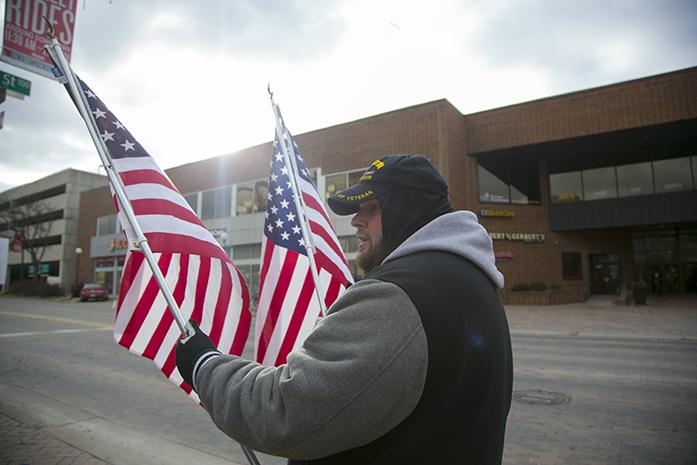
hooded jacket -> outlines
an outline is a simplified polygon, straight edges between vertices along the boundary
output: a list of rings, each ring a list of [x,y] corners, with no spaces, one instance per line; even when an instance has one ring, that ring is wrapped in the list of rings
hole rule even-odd
[[[195,383],[200,397],[215,424],[228,435],[254,449],[275,455],[329,463],[347,463],[357,459],[366,464],[366,454],[378,454],[382,459],[373,463],[429,463],[419,459],[410,460],[374,447],[383,443],[391,450],[427,447],[429,435],[437,434],[430,418],[422,431],[408,431],[408,436],[423,433],[424,444],[400,444],[394,433],[414,422],[414,416],[423,415],[425,402],[439,398],[438,386],[441,382],[451,393],[474,386],[479,392],[481,386],[492,382],[501,383],[496,435],[500,440],[498,455],[499,463],[511,387],[510,336],[494,287],[503,287],[503,277],[495,266],[491,240],[472,212],[459,211],[440,216],[417,231],[392,252],[375,271],[365,279],[351,286],[320,321],[300,349],[291,353],[285,366],[266,367],[239,357],[225,355],[214,358],[201,367]],[[444,314],[463,314],[484,315],[499,325],[501,340],[495,352],[502,359],[499,380],[478,378],[480,372],[467,377],[466,356],[458,357],[459,349],[454,346],[453,385],[448,375],[449,363],[432,358],[444,351],[441,331],[448,331],[448,322],[437,330],[438,310],[424,293],[412,292],[415,279],[437,287],[436,273],[449,271],[459,290],[482,288],[487,293],[486,308],[472,308],[472,302],[482,301],[461,295],[443,295],[439,302],[448,309]],[[400,264],[412,261],[429,265],[420,277],[418,267],[411,278],[399,281]],[[488,419],[464,418],[454,427],[469,429]],[[438,264],[448,262],[468,270],[461,281],[456,269],[440,270]],[[444,408],[442,402],[436,402],[438,410]],[[470,412],[482,416],[487,412]]]

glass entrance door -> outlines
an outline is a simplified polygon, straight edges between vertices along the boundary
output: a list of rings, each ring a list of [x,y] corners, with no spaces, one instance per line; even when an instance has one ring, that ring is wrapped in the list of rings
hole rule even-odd
[[[621,259],[619,254],[602,254],[598,255],[590,255],[591,273],[591,294],[617,294],[622,285]]]

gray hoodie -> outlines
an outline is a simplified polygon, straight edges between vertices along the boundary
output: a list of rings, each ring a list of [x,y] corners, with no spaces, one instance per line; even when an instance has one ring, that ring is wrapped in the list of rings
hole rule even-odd
[[[322,457],[369,443],[391,430],[411,413],[419,401],[426,379],[428,356],[427,340],[417,309],[404,291],[395,284],[367,278],[353,285],[332,306],[300,348],[288,356],[287,364],[277,367],[266,367],[240,357],[225,355],[212,359],[200,368],[195,382],[200,397],[215,424],[229,436],[256,450],[285,457],[311,459]],[[497,287],[503,287],[503,276],[496,268],[490,237],[471,212],[459,211],[438,217],[411,236],[386,258],[385,263],[419,251],[440,250],[459,255],[480,267]]]

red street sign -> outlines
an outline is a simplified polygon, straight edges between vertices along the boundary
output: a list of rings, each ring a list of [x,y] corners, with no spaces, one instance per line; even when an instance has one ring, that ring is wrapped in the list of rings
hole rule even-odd
[[[22,238],[20,234],[16,233],[13,240],[11,244],[11,250],[14,252],[21,252],[22,250]]]
[[[53,26],[55,35],[61,46],[66,59],[70,62],[77,5],[77,0],[6,0],[4,31],[2,54],[0,60],[50,78],[55,78],[51,72],[52,62],[43,48],[51,41],[46,37],[46,24],[42,17],[47,17]]]

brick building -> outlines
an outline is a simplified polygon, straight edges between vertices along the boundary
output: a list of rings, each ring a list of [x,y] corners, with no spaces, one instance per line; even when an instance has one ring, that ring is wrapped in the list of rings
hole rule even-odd
[[[653,293],[697,293],[697,67],[471,114],[464,115],[444,99],[298,135],[296,139],[322,193],[329,195],[356,181],[363,169],[381,155],[393,153],[423,154],[430,158],[449,182],[452,205],[476,212],[494,240],[498,266],[507,278],[503,298],[510,302],[571,302],[585,300],[589,295],[622,293],[632,283],[642,279]],[[271,142],[230,154],[172,168],[167,173],[234,259],[254,293],[257,283],[266,181]],[[118,232],[107,188],[82,193],[78,243],[89,252],[81,257],[81,281],[103,281],[115,291],[125,251],[122,234]],[[349,218],[331,217],[351,264],[357,248]],[[548,289],[544,292],[515,292],[532,284]]]

